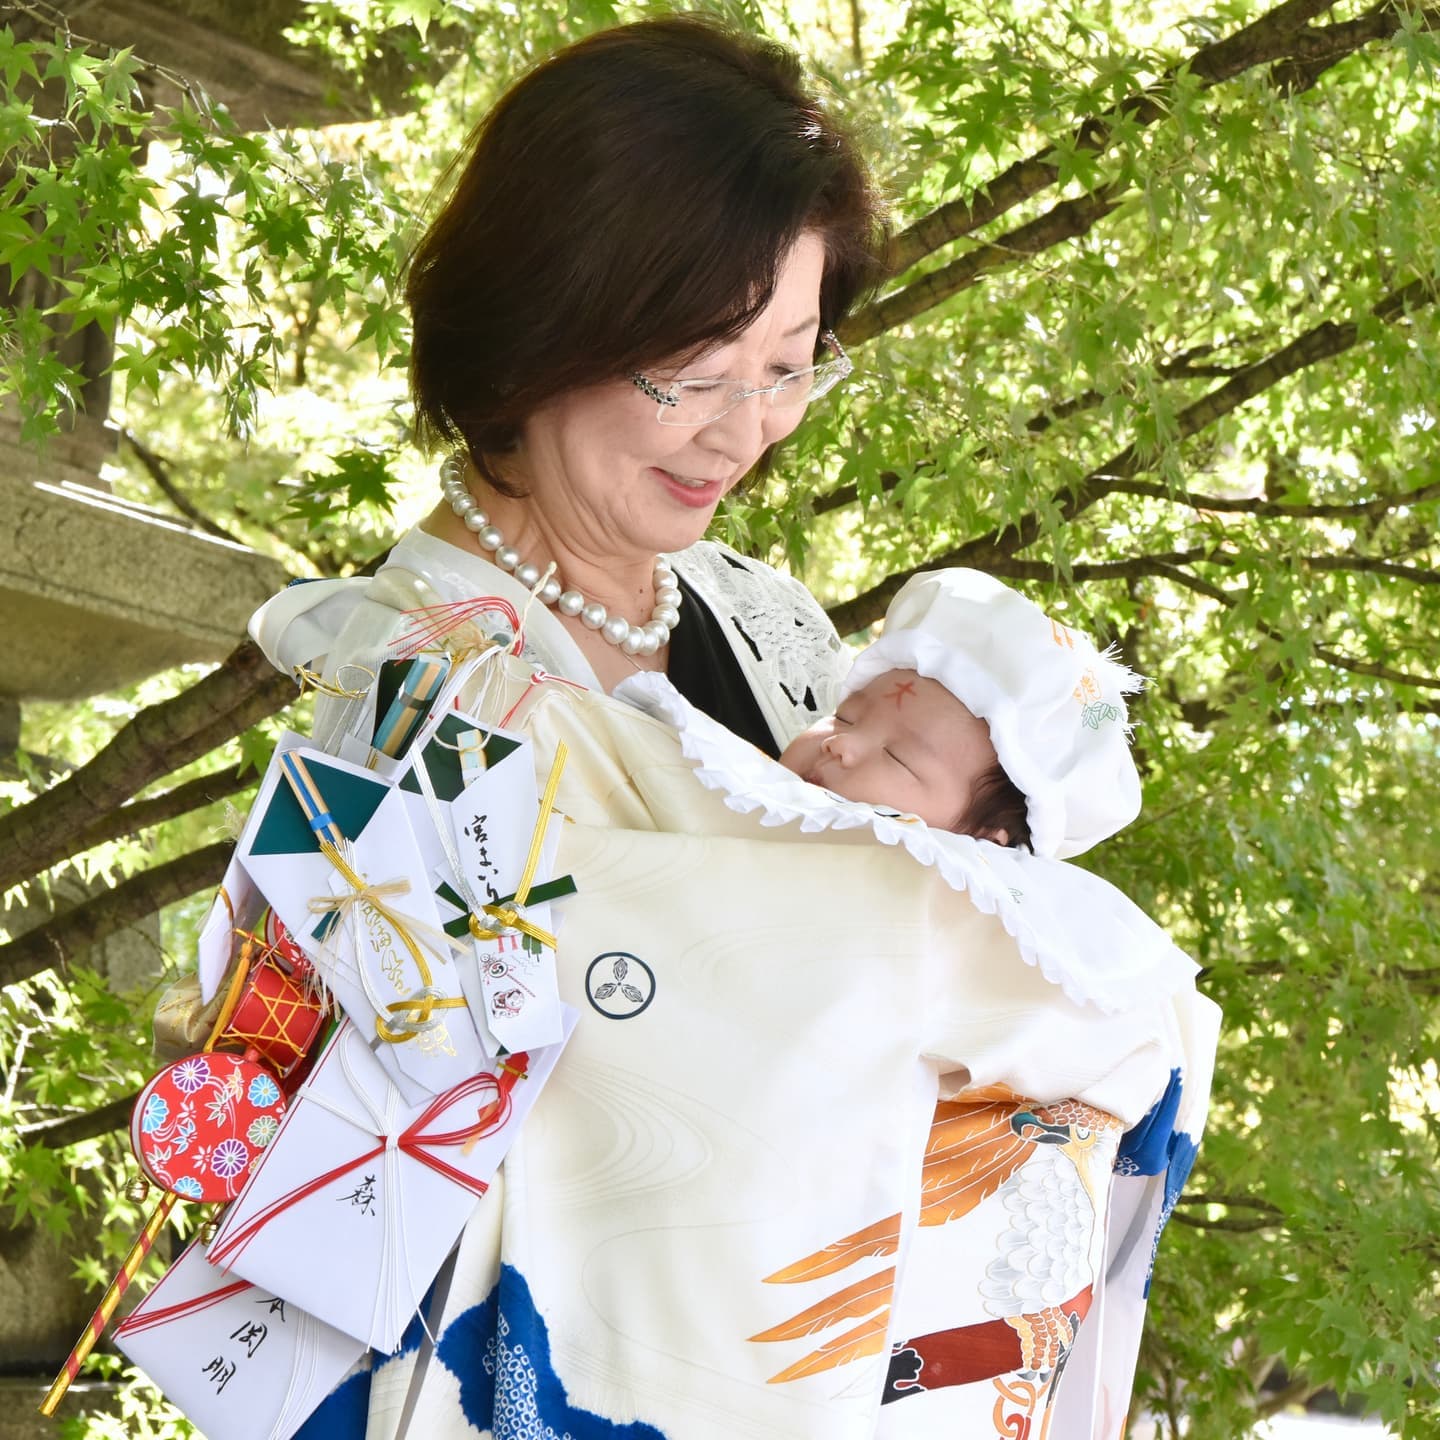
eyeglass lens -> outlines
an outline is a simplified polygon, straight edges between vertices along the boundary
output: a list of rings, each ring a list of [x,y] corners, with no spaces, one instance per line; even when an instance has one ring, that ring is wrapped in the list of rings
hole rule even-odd
[[[703,382],[678,384],[675,394],[676,405],[664,407],[659,417],[662,423],[691,426],[702,424],[721,417],[749,397],[757,399],[761,405],[787,408],[802,404],[824,392],[833,383],[838,366],[828,363],[809,370],[792,374],[775,386],[753,389],[740,382]]]

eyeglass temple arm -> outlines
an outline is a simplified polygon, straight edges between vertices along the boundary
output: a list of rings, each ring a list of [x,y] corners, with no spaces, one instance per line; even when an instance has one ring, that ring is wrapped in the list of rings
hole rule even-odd
[[[838,360],[845,364],[848,368],[853,369],[853,363],[835,333],[828,329],[821,332],[820,339],[822,343],[830,349]]]

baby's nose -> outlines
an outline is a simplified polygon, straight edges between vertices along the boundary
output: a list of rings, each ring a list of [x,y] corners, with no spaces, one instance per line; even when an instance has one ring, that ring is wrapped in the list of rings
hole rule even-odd
[[[836,732],[825,739],[822,743],[822,750],[842,765],[847,766],[854,762],[856,748],[850,736]]]

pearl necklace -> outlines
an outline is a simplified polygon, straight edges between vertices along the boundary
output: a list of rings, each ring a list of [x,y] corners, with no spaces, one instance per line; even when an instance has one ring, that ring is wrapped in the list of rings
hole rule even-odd
[[[656,602],[649,622],[636,626],[622,616],[610,616],[604,605],[588,600],[577,590],[564,588],[553,575],[541,585],[542,568],[522,560],[517,550],[505,544],[504,538],[471,494],[466,483],[464,462],[452,456],[443,461],[440,469],[442,490],[451,509],[500,568],[513,573],[520,584],[566,616],[579,617],[582,623],[629,656],[652,656],[663,646],[678,623],[681,594],[675,573],[663,556],[656,559],[653,575]]]

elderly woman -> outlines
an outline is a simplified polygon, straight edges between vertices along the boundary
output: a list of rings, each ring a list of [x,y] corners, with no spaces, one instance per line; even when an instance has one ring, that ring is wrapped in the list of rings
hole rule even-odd
[[[407,293],[414,315],[413,390],[421,433],[444,449],[441,504],[395,547],[376,585],[414,577],[444,602],[496,595],[525,610],[526,658],[548,673],[607,690],[638,670],[661,670],[692,703],[773,755],[832,704],[843,652],[829,620],[801,584],[703,537],[721,500],[755,470],[852,367],[833,331],[880,271],[881,208],[852,143],[805,84],[795,55],[705,20],[675,17],[618,27],[562,50],[519,81],[480,124],[460,161],[453,191],[414,254]],[[402,624],[395,600],[313,586],[288,591],[256,619],[259,639],[284,664],[329,653],[332,665],[379,652]],[[495,1435],[658,1436],[648,1425],[616,1426],[578,1411],[495,1356],[498,1311],[492,1302],[486,1331],[468,1337],[495,1393],[458,1399],[466,1420]],[[408,1354],[340,1388],[302,1433],[330,1437],[371,1433],[435,1433],[433,1389],[455,1384]],[[342,708],[321,702],[315,738],[334,745]]]
[[[545,567],[555,567],[526,626],[536,651],[551,672],[608,689],[637,669],[660,669],[699,706],[771,751],[828,700],[840,650],[833,629],[800,585],[702,539],[718,505],[851,367],[832,331],[877,270],[877,201],[849,142],[803,85],[794,56],[698,20],[674,18],[610,30],[558,54],[516,85],[479,127],[452,195],[415,253],[408,293],[414,316],[413,388],[422,432],[451,450],[442,468],[444,501],[393,557],[460,595],[482,590],[522,601]]]
[[[1098,1282],[1096,1255],[1035,1291],[1023,1263],[1030,1219],[1003,1210],[1013,1197],[1060,1195],[1040,1220],[1103,1250],[1110,1169],[1120,1135],[1166,1087],[1175,1028],[1168,996],[1118,1019],[1065,998],[966,895],[936,889],[904,856],[835,846],[804,858],[809,888],[770,885],[759,943],[737,942],[723,961],[670,964],[655,1008],[633,982],[645,964],[601,942],[561,963],[563,994],[593,1007],[402,1349],[341,1384],[301,1434],[611,1440],[977,1435],[1042,1425]],[[316,741],[346,753],[345,666],[376,664],[420,606],[462,613],[477,597],[499,597],[523,615],[524,658],[541,674],[607,693],[639,670],[661,671],[694,706],[773,755],[832,706],[843,653],[827,617],[797,582],[703,537],[721,499],[751,474],[851,367],[834,331],[879,271],[880,207],[850,142],[805,87],[793,55],[696,18],[621,26],[563,50],[518,82],[477,129],[450,197],[415,253],[408,293],[414,315],[413,386],[421,432],[444,449],[441,502],[373,580],[295,587],[264,608],[252,629],[282,667],[325,659],[331,697],[317,703]],[[644,834],[604,820],[566,828],[650,857],[639,870],[615,863],[576,899],[610,924],[645,923],[653,957],[688,926],[725,938],[770,860],[732,849],[716,871],[694,863],[678,886],[656,876],[698,833]],[[584,982],[601,959],[635,993],[633,1014],[606,1009]],[[869,885],[912,898],[893,918],[825,903]],[[954,1092],[981,1073],[1006,1078],[933,1115],[938,1072],[950,1066]],[[1095,1360],[1076,1354],[1077,1434],[1090,1434]],[[1143,1273],[1151,1217],[1136,1210],[1128,1252]],[[964,954],[964,975],[933,961],[936,930]],[[879,938],[865,955],[837,961],[860,920]],[[584,948],[585,925],[567,910],[560,948]],[[1145,1174],[1163,1171],[1167,1129],[1154,1130]],[[1093,1101],[1046,1108],[1022,1097],[1043,1092]],[[868,1138],[851,1148],[844,1125],[864,1111]],[[1001,1206],[977,1245],[975,1209]],[[786,1146],[809,1147],[808,1173]],[[871,1029],[890,1049],[864,1051]]]

